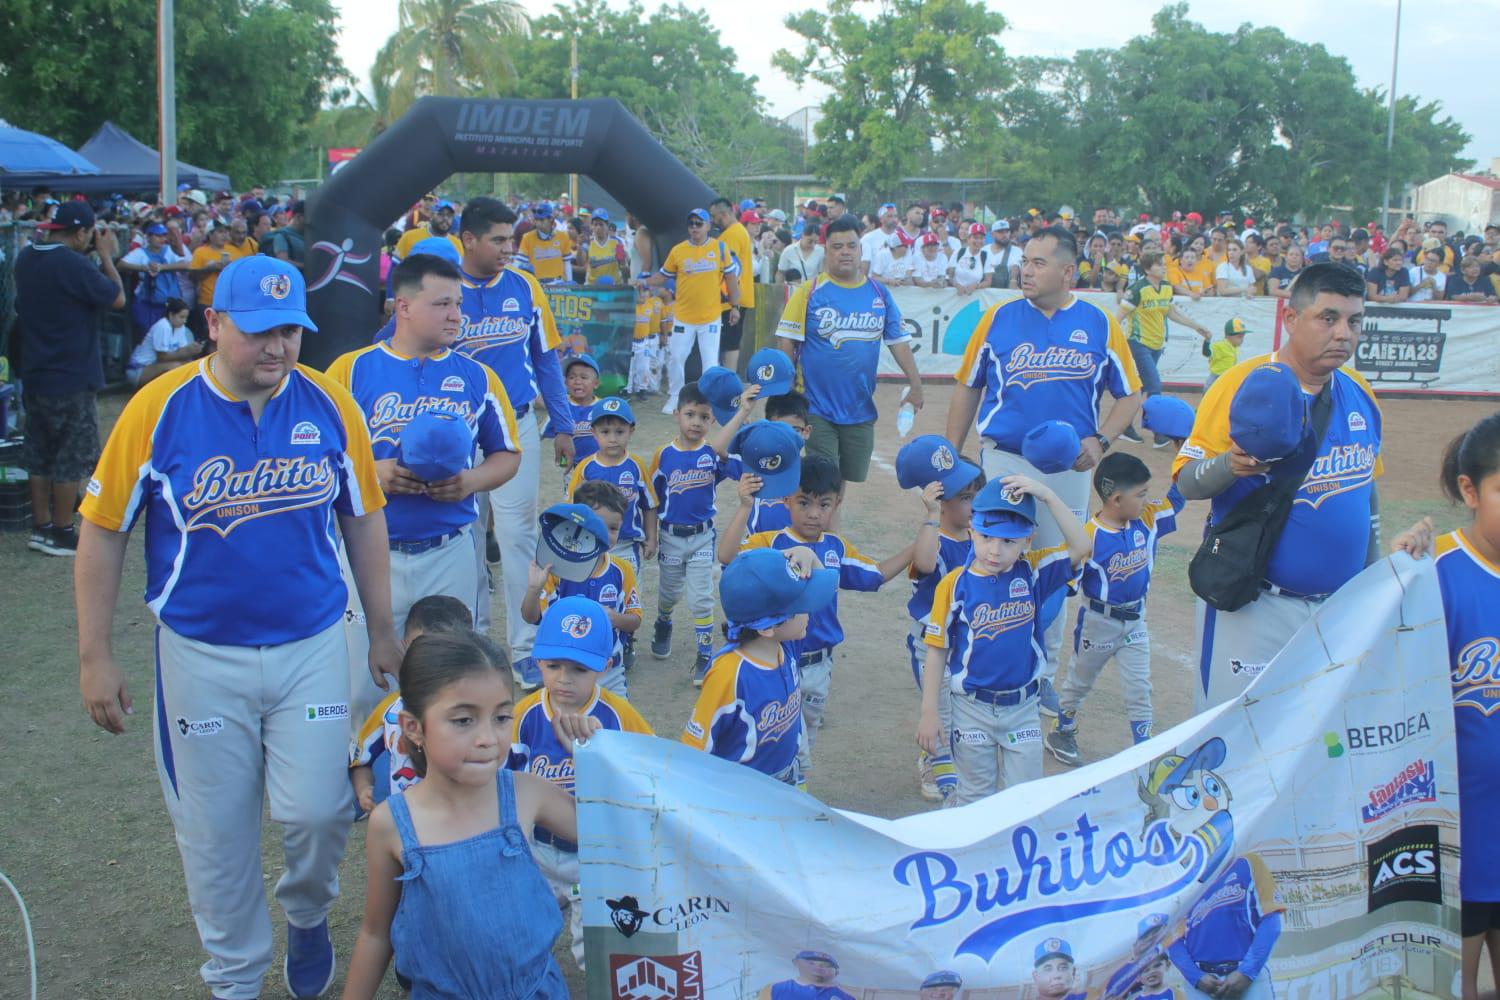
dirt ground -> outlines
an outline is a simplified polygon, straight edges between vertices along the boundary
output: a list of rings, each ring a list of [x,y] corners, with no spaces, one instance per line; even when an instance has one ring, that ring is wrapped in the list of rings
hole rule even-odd
[[[23,534],[0,535],[0,620],[6,629],[0,735],[13,776],[0,783],[0,867],[27,899],[36,936],[43,998],[206,997],[196,971],[203,958],[186,901],[180,864],[154,771],[150,741],[151,619],[140,599],[143,571],[139,536],[133,540],[115,626],[116,655],[127,671],[136,708],[125,735],[113,738],[92,726],[79,705],[70,562],[28,552]],[[905,653],[907,586],[898,578],[877,594],[842,595],[839,613],[849,638],[838,667],[810,791],[833,806],[893,818],[933,807],[917,795],[914,735],[918,703]],[[1385,400],[1386,439],[1381,490],[1387,535],[1429,512],[1447,529],[1459,516],[1440,499],[1436,484],[1438,458],[1448,439],[1494,409],[1476,402]],[[1190,504],[1178,532],[1164,539],[1150,599],[1155,715],[1161,729],[1189,715],[1194,637],[1186,565],[1201,527],[1204,504]],[[843,513],[843,531],[860,549],[878,557],[907,544],[923,517],[918,497],[898,492],[891,466],[900,443],[895,428],[896,388],[882,386],[875,466],[869,483],[852,488]],[[676,738],[692,707],[690,620],[681,608],[674,657],[662,663],[643,650],[630,680],[633,702],[663,737]],[[1116,674],[1108,670],[1081,713],[1081,746],[1090,761],[1118,750],[1128,741]],[[357,930],[364,896],[363,826],[354,829],[342,874],[343,895],[331,914],[342,970]],[[7,895],[0,902],[0,996],[24,996],[25,948],[14,906]],[[643,402],[633,450],[644,456],[674,433],[670,419]],[[942,433],[947,406],[947,387],[934,385],[914,433]],[[1171,453],[1123,444],[1148,462],[1164,491]],[[280,873],[280,839],[268,828],[264,839],[267,889]],[[648,567],[641,586],[648,617],[655,614],[656,572]],[[546,463],[542,496],[560,495],[560,471]],[[282,997],[279,950],[264,996]],[[114,396],[101,402],[107,430],[122,401]],[[727,517],[735,501],[729,483],[720,491],[721,517]],[[495,604],[496,634],[503,637],[503,601]],[[575,995],[582,996],[582,978],[569,970]],[[390,976],[382,996],[401,997]]]

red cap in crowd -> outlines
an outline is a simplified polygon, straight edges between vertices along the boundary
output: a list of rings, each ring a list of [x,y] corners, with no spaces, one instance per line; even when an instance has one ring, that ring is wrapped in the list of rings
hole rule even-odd
[[[1139,221],[1143,222],[1147,222],[1151,219],[1149,213],[1141,213],[1139,216]]]
[[[921,245],[925,246],[934,245],[939,245],[940,240],[937,234],[929,232],[924,234],[921,239]]]
[[[1255,225],[1255,220],[1250,217],[1246,217],[1243,222],[1243,225],[1248,228]]]
[[[751,224],[758,223],[763,220],[759,213],[753,210],[748,210],[740,214],[739,221],[743,224]]]
[[[986,227],[981,223],[976,222],[970,225],[967,230],[969,235],[986,235]]]
[[[1199,223],[1203,222],[1203,217],[1195,211],[1187,213],[1185,219],[1188,221]]]
[[[947,213],[942,207],[938,206],[932,208],[930,213],[932,217],[936,218],[941,217],[945,218]]]

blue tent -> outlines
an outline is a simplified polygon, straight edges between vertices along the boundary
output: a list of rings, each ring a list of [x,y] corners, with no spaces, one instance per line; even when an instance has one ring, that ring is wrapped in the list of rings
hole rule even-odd
[[[144,175],[152,178],[146,187],[118,182],[109,190],[116,191],[155,190],[162,160],[158,151],[144,144],[110,121],[105,121],[96,132],[79,150],[82,155],[97,165],[105,175],[121,175],[132,178]],[[178,161],[177,172],[179,183],[186,183],[193,187],[213,191],[230,189],[229,179],[226,175]]]
[[[85,157],[50,138],[14,127],[0,126],[0,183],[4,183],[10,174],[48,174],[60,177],[71,175],[97,175],[102,171]]]

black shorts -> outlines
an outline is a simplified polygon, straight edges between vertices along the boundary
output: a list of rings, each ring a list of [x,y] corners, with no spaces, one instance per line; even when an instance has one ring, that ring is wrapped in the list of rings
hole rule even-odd
[[[721,325],[719,347],[721,352],[740,350],[746,312],[741,310],[737,321],[731,324],[729,320],[729,311],[724,312]]]
[[[26,416],[22,466],[31,475],[63,482],[82,480],[91,476],[100,454],[100,441],[95,392],[88,391],[58,396],[41,396],[26,390],[23,384],[23,399]]]
[[[1461,935],[1465,938],[1485,934],[1493,930],[1500,930],[1500,902],[1490,901],[1476,901],[1462,900],[1461,905]]]

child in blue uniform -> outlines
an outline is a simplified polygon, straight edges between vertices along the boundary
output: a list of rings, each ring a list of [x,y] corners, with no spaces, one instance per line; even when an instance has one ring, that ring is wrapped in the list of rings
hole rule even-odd
[[[398,973],[411,983],[413,1000],[458,996],[566,998],[569,991],[551,952],[561,924],[553,894],[527,846],[527,833],[539,824],[556,837],[577,841],[574,800],[550,781],[504,769],[510,747],[514,706],[509,663],[497,646],[482,635],[470,632],[423,635],[406,650],[399,675],[403,696],[402,731],[422,782],[380,804],[371,815],[366,842],[368,882],[365,910],[343,995],[348,1000],[374,998],[394,950]],[[582,716],[558,720],[564,738],[581,738],[589,729]]]
[[[795,391],[766,399],[765,420],[784,423],[796,431],[805,444],[811,433],[809,404],[805,396]],[[750,508],[746,526],[746,536],[769,531],[777,531],[790,527],[790,513],[783,498],[770,499],[757,497],[751,489],[747,503]],[[748,474],[738,460],[731,456],[726,467],[727,477],[741,482]]]
[[[838,573],[823,566],[815,553],[803,545],[784,550],[758,549],[737,556],[725,570],[720,584],[721,601],[729,626],[729,643],[717,652],[681,740],[721,758],[741,763],[788,784],[801,787],[804,778],[800,763],[805,735],[796,645],[808,633],[809,615],[828,607],[837,593]]]
[[[1450,443],[1443,458],[1441,482],[1445,493],[1453,502],[1462,502],[1471,512],[1470,524],[1433,541],[1433,523],[1427,518],[1396,538],[1392,547],[1419,556],[1434,550],[1446,621],[1457,740],[1461,869],[1460,876],[1463,1000],[1477,999],[1480,959],[1488,947],[1493,974],[1500,979],[1500,859],[1491,836],[1500,820],[1500,772],[1494,764],[1500,745],[1500,609],[1500,414],[1492,414]]]
[[[1105,665],[1113,658],[1119,667],[1130,734],[1135,744],[1151,737],[1152,720],[1149,635],[1145,620],[1145,600],[1159,540],[1176,529],[1176,517],[1186,502],[1173,483],[1164,499],[1148,500],[1151,472],[1139,458],[1119,451],[1105,456],[1096,467],[1092,482],[1102,504],[1097,514],[1084,526],[1092,544],[1092,554],[1082,567],[1080,588],[1082,596],[1073,638],[1073,656],[1065,683],[1061,686],[1057,727],[1045,740],[1048,751],[1061,763],[1078,767],[1083,761],[1077,746],[1077,713]]]
[[[626,496],[629,505],[614,551],[639,574],[642,558],[654,560],[657,549],[657,500],[643,461],[627,450],[635,428],[635,419],[628,403],[618,397],[608,397],[595,404],[590,419],[598,445],[598,452],[575,465],[568,480],[567,493],[571,500],[582,482],[600,479],[613,484]]]
[[[517,707],[509,767],[549,781],[572,797],[576,794],[572,741],[559,732],[556,719],[568,715],[583,716],[590,731],[607,729],[652,735],[652,729],[625,699],[600,686],[599,680],[615,653],[616,644],[607,609],[585,596],[562,597],[542,616],[532,654],[540,666],[544,687],[523,699]],[[568,906],[573,958],[582,969],[584,952],[577,844],[554,836],[544,829],[535,830],[532,850],[560,905]]]
[[[591,421],[592,409],[597,402],[596,393],[600,378],[598,363],[588,353],[567,358],[563,363],[564,380],[567,391],[569,411],[561,429],[571,432],[574,446],[573,465],[596,453],[598,448]],[[546,436],[554,436],[559,428],[550,418]]]

